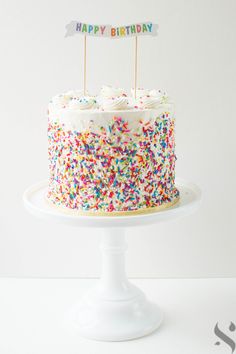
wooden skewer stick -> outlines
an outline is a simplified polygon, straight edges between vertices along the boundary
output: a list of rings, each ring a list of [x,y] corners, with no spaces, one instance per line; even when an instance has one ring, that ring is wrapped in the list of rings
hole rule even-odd
[[[84,37],[84,85],[83,89],[84,93],[84,97],[86,94],[86,60],[87,52],[86,54],[87,50],[86,35]]]
[[[135,66],[134,81],[134,94],[136,100],[137,83],[137,60],[138,44],[138,38],[139,37],[135,36]]]

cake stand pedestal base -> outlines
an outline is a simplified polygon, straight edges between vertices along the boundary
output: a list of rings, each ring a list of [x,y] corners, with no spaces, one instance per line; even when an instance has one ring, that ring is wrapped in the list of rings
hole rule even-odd
[[[183,181],[177,181],[177,187],[180,191],[181,198],[179,202],[171,207],[154,213],[125,216],[90,216],[72,215],[64,212],[52,206],[44,199],[47,191],[47,182],[41,182],[31,187],[25,192],[23,197],[25,206],[31,213],[38,217],[80,227],[95,227],[103,228],[104,232],[101,244],[102,258],[102,274],[97,286],[84,295],[80,302],[69,311],[67,315],[70,324],[74,324],[80,334],[88,338],[105,341],[120,341],[129,340],[144,336],[152,332],[160,326],[163,316],[158,306],[149,302],[142,291],[132,284],[127,278],[125,271],[125,253],[126,249],[125,236],[125,230],[127,227],[147,225],[169,220],[192,213],[199,205],[201,194],[199,189],[196,185]]]
[[[158,328],[161,323],[163,317],[159,308],[155,305],[149,302],[142,291],[128,281],[125,272],[125,260],[124,255],[126,248],[124,233],[124,229],[114,228],[106,229],[101,244],[101,248],[103,257],[102,272],[101,278],[97,286],[86,293],[79,305],[74,307],[69,313],[69,318],[77,327],[79,331],[83,336],[98,340],[111,341],[120,341],[134,339],[148,334]]]

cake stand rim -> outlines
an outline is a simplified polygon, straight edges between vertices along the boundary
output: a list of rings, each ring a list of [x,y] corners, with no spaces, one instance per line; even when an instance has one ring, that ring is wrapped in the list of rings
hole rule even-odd
[[[73,226],[88,227],[126,227],[143,225],[148,224],[152,224],[178,218],[193,213],[198,207],[202,198],[202,193],[199,187],[194,183],[181,178],[177,178],[175,183],[177,188],[180,189],[180,200],[172,206],[155,212],[133,215],[109,216],[77,215],[73,215],[56,208],[46,201],[45,195],[47,190],[48,180],[42,180],[28,187],[23,194],[23,202],[26,209],[32,214],[43,219],[47,219],[69,224]]]

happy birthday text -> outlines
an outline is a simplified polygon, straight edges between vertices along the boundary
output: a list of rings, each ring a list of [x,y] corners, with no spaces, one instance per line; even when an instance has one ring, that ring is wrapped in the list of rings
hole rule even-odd
[[[71,36],[75,34],[79,34],[93,36],[105,37],[109,37],[113,39],[116,38],[123,38],[132,36],[149,35],[157,35],[157,24],[153,24],[152,22],[148,22],[121,26],[117,27],[109,25],[100,25],[88,24],[80,22],[75,21],[71,21],[66,27],[66,37]]]

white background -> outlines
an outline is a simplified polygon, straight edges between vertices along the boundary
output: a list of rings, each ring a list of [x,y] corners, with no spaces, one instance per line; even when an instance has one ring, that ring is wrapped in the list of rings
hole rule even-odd
[[[22,204],[22,192],[30,185],[47,177],[47,127],[46,112],[49,99],[55,94],[74,88],[81,88],[83,67],[82,37],[77,36],[64,39],[65,25],[73,19],[94,23],[127,24],[150,20],[159,24],[159,37],[142,37],[139,42],[139,87],[161,88],[167,91],[176,103],[177,133],[177,176],[196,182],[203,190],[202,208],[192,216],[168,224],[128,230],[129,255],[127,265],[128,276],[135,277],[222,277],[236,276],[235,179],[235,135],[236,55],[235,46],[236,24],[235,18],[236,4],[235,0],[163,0],[129,1],[125,0],[111,1],[106,0],[94,1],[69,0],[13,1],[0,1],[0,43],[1,47],[0,66],[0,122],[1,126],[0,252],[0,276],[57,277],[96,277],[99,273],[100,257],[98,245],[101,232],[50,224],[36,219],[25,211]],[[107,39],[88,38],[88,87],[92,93],[97,92],[102,84],[111,84],[129,89],[133,84],[133,59],[134,39],[128,39],[112,41]]]

